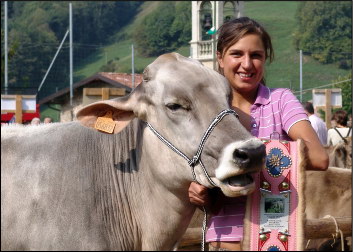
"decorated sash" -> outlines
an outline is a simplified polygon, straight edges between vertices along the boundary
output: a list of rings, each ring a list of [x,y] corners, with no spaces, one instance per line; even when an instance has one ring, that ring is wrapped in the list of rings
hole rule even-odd
[[[244,238],[242,246],[243,250],[252,251],[299,251],[303,250],[304,232],[304,211],[305,207],[304,202],[304,168],[301,164],[302,152],[298,149],[304,147],[303,141],[299,140],[297,142],[289,141],[261,139],[266,146],[266,167],[260,172],[253,176],[256,186],[255,192],[248,196],[244,224]]]

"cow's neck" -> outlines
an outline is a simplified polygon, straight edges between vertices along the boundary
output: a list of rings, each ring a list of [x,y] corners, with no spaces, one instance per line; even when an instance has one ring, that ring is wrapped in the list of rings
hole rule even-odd
[[[143,243],[142,250],[164,250],[171,249],[174,245],[181,237],[189,224],[196,207],[189,202],[188,194],[188,190],[192,177],[191,171],[186,161],[171,150],[166,146],[146,127],[143,132],[143,138],[144,140],[141,151],[141,159],[139,163],[139,168],[138,177],[140,181],[139,185],[144,196],[141,200],[140,204],[141,208],[140,215],[142,230],[147,231],[142,236]]]
[[[108,204],[111,199],[112,205],[107,218],[109,239],[113,249],[124,250],[132,248],[136,250],[170,250],[181,237],[189,224],[196,207],[189,202],[188,191],[192,175],[186,161],[169,149],[154,135],[146,128],[144,123],[138,120],[134,120],[121,134],[115,138],[113,149],[119,148],[123,152],[112,155],[114,169],[106,167],[106,176],[110,181],[112,198],[108,194],[101,205]],[[116,234],[120,226],[124,226],[125,234]],[[129,141],[121,144],[122,139],[129,139]]]

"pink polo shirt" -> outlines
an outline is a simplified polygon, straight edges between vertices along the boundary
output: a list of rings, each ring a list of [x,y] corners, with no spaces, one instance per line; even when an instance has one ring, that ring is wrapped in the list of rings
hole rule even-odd
[[[272,138],[284,140],[291,140],[288,135],[290,128],[296,123],[302,120],[308,120],[308,117],[301,104],[289,89],[281,88],[272,89],[260,84],[255,102],[251,107],[251,114],[252,118],[251,125],[251,134],[256,137],[261,138],[270,138],[273,132],[277,132],[279,134],[273,134]],[[222,208],[217,215],[211,216],[208,225],[208,229],[206,235],[206,242],[219,241],[241,241],[243,236],[243,222],[245,211],[246,196],[242,197],[232,198],[226,198]]]

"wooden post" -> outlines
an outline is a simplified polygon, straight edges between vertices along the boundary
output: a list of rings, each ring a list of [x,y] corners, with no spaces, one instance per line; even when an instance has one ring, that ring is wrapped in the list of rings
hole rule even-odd
[[[84,88],[83,91],[83,96],[101,96],[102,98],[102,100],[106,100],[110,98],[110,96],[123,96],[126,94],[126,90],[123,88]]]
[[[15,123],[22,124],[23,122],[23,113],[35,113],[36,111],[36,96],[34,95],[1,95],[1,112],[4,113],[14,113],[16,118]]]
[[[341,105],[342,100],[341,89],[339,88],[335,88],[331,89],[314,89],[312,90],[313,94],[313,103],[315,111],[317,111],[320,109],[324,111],[325,113],[325,121],[327,129],[331,128],[332,109],[341,108],[342,104]]]
[[[332,234],[336,234],[336,226],[335,221],[331,218],[323,218],[319,219],[307,219],[305,222],[305,239],[332,238]],[[188,228],[182,238],[179,244],[179,248],[187,247],[199,244],[201,243],[201,238],[202,230],[199,226],[195,228]],[[344,237],[348,237],[352,235],[352,217],[335,217],[336,222],[338,227],[342,232]]]
[[[22,124],[22,119],[23,115],[22,108],[22,96],[20,95],[16,95],[16,106],[15,115],[16,123],[21,124]]]
[[[196,227],[194,228],[187,228],[187,229],[182,238],[179,244],[179,248],[196,245],[201,243],[202,233],[202,228],[200,227]]]
[[[102,100],[108,100],[109,98],[109,90],[111,89],[107,88],[102,88]]]
[[[331,128],[331,116],[332,118],[331,111],[332,108],[331,103],[331,89],[325,89],[325,99],[326,97],[325,106],[325,118],[327,130]]]
[[[331,238],[332,234],[336,234],[336,225],[333,219],[331,218],[323,218],[319,219],[308,219],[306,220],[305,229],[305,237],[308,239]],[[351,217],[335,217],[339,230],[341,230],[344,236],[344,237],[351,236],[352,234],[352,221]]]

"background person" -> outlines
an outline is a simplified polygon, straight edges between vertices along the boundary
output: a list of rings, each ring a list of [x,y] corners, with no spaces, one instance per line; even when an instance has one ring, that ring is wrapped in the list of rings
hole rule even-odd
[[[343,110],[338,110],[333,114],[332,118],[335,122],[336,126],[333,128],[328,130],[327,146],[328,145],[336,145],[339,143],[344,142],[344,138],[353,136],[352,135],[352,131],[350,126],[349,128],[347,124],[348,122],[348,113]]]
[[[266,87],[264,79],[264,70],[266,59],[273,59],[273,52],[271,38],[261,25],[246,16],[226,22],[220,27],[217,48],[217,59],[219,66],[219,72],[227,78],[231,87],[231,106],[239,115],[239,119],[243,126],[254,136],[260,138],[269,138],[274,131],[278,132],[281,140],[292,140],[303,139],[308,148],[309,169],[324,170],[328,168],[328,157],[317,135],[309,122],[308,117],[299,101],[289,89],[280,88],[274,89]],[[243,222],[245,211],[245,203],[246,197],[227,198],[217,188],[210,190],[192,181],[189,190],[190,202],[203,207],[210,201],[213,214],[210,218],[206,235],[206,242],[210,243],[209,250],[241,250],[240,243],[243,237]]]
[[[44,124],[48,123],[52,123],[52,118],[50,117],[45,117],[43,121]]]
[[[313,105],[311,102],[307,102],[303,104],[304,109],[306,112],[309,118],[311,125],[314,129],[318,136],[322,145],[326,145],[327,143],[327,128],[325,123],[321,118],[316,115],[314,111]]]
[[[31,120],[31,125],[39,125],[41,122],[39,118],[35,117]]]

